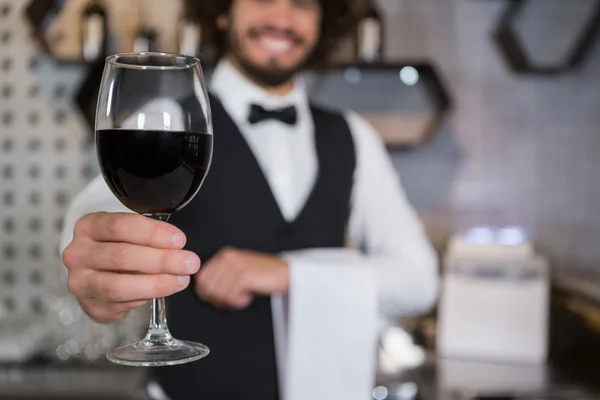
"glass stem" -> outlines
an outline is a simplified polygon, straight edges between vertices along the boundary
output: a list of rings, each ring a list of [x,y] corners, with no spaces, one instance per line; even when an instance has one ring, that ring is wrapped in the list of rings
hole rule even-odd
[[[172,340],[167,324],[165,298],[163,297],[161,298],[156,298],[152,299],[151,310],[151,318],[147,334],[144,340],[154,340],[165,341]],[[153,215],[146,215],[151,218],[160,221],[167,222],[170,216],[169,214],[155,214]]]
[[[161,298],[156,298],[152,299],[151,314],[151,318],[147,335],[147,339],[161,339],[166,335],[170,336],[169,330],[167,325],[166,314],[165,297]]]

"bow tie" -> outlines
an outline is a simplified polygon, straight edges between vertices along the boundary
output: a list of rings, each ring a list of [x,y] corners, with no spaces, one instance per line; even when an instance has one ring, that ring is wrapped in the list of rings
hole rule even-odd
[[[296,107],[292,106],[282,108],[278,109],[266,110],[262,106],[255,104],[251,104],[250,114],[248,118],[248,122],[253,125],[262,121],[271,119],[278,120],[286,124],[291,125],[295,125],[298,119]]]

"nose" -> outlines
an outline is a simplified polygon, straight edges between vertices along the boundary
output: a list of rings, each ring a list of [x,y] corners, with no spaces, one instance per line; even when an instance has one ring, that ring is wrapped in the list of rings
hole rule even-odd
[[[282,30],[287,30],[292,28],[293,20],[293,15],[294,9],[293,0],[277,0],[273,5],[270,10],[269,15],[270,23],[276,28]]]

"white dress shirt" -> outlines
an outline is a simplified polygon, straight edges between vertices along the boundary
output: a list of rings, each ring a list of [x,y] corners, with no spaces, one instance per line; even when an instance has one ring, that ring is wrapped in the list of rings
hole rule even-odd
[[[431,307],[437,295],[437,258],[425,235],[422,225],[414,210],[408,202],[400,183],[398,175],[379,136],[365,119],[352,112],[347,112],[345,116],[349,124],[355,145],[357,162],[352,193],[349,227],[349,240],[364,251],[363,261],[377,272],[380,308],[383,315],[390,318],[422,312]],[[318,171],[318,162],[315,150],[314,127],[306,90],[302,79],[297,79],[294,89],[285,96],[273,96],[252,83],[227,62],[221,62],[213,74],[211,90],[220,100],[248,143],[265,175],[284,217],[288,220],[293,220],[301,210],[315,182]],[[268,108],[279,108],[291,105],[296,106],[298,113],[298,123],[291,127],[277,120],[269,120],[253,125],[247,121],[252,103]],[[309,262],[312,255],[324,254],[323,249],[307,251],[286,253],[286,257],[290,264]],[[334,257],[330,262],[337,263]]]
[[[362,296],[369,297],[368,281],[373,281],[373,296],[382,319],[390,319],[426,311],[435,303],[438,286],[437,259],[415,212],[408,202],[400,183],[398,175],[379,136],[367,122],[355,113],[347,112],[345,116],[354,140],[357,161],[351,197],[351,211],[348,232],[349,240],[362,250],[342,249],[308,249],[282,254],[290,265],[291,275],[290,297],[276,297],[273,302],[274,324],[280,381],[294,388],[283,390],[283,399],[313,396],[295,375],[284,374],[287,365],[308,362],[300,357],[288,361],[288,346],[300,346],[302,334],[293,334],[288,339],[288,323],[297,318],[295,329],[331,321],[331,312],[340,316],[340,327],[346,317],[352,318],[352,309],[359,310],[363,305],[367,316],[368,300],[357,302]],[[290,222],[299,214],[315,182],[318,172],[318,161],[315,149],[315,132],[307,93],[301,78],[296,81],[293,90],[284,96],[273,96],[254,84],[227,62],[223,60],[215,70],[211,83],[211,92],[220,99],[225,109],[240,130],[257,160],[268,182],[283,216]],[[67,214],[61,244],[61,250],[71,241],[76,220],[87,213],[97,211],[127,211],[112,194],[102,178],[98,177],[76,197]],[[277,120],[263,121],[253,125],[248,122],[250,106],[254,103],[268,109],[295,106],[298,112],[298,122],[293,127]],[[312,296],[319,301],[313,305],[325,311],[319,321],[313,308],[301,306]],[[349,291],[338,296],[328,295],[336,290],[336,286],[345,286]],[[317,332],[304,332],[312,338],[315,350],[319,348]],[[339,398],[339,391],[332,397],[325,396],[324,388],[320,388],[323,398]],[[310,324],[302,322],[301,314],[313,319]],[[331,301],[330,315],[322,300]],[[355,341],[373,337],[369,334]],[[330,343],[322,342],[322,346],[332,347]],[[344,305],[351,310],[339,311]],[[331,362],[329,355],[323,362]],[[368,368],[374,367],[374,363],[368,363]],[[318,381],[320,375],[310,378]],[[345,363],[352,362],[352,356]]]

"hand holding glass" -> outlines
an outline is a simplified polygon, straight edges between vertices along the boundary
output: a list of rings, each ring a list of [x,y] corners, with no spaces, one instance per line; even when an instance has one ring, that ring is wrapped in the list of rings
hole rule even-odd
[[[107,59],[99,95],[96,118],[96,144],[102,175],[115,196],[129,209],[145,216],[166,222],[171,214],[187,205],[198,192],[211,164],[213,141],[210,108],[203,73],[198,59],[181,55],[162,53],[127,53],[114,55]],[[210,350],[203,344],[180,341],[172,337],[167,328],[165,299],[152,299],[152,313],[148,333],[140,342],[115,349],[107,354],[107,359],[119,364],[134,366],[158,366],[182,364],[204,358]]]

